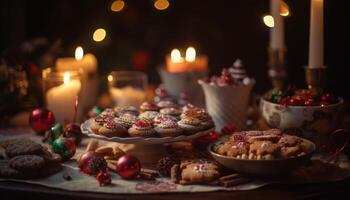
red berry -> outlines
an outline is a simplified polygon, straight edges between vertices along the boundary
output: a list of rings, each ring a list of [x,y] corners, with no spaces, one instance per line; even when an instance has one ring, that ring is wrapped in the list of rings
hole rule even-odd
[[[220,77],[220,80],[219,81],[224,84],[230,85],[234,84],[234,80],[231,74],[228,70],[229,69],[224,69],[223,68],[222,73]]]
[[[304,103],[305,106],[311,106],[315,105],[315,103],[314,99],[310,98],[309,98],[305,100]]]
[[[112,181],[111,182],[111,177],[106,171],[103,171],[99,172],[96,176],[96,180],[99,182],[100,186],[106,185],[110,185]]]
[[[304,105],[304,101],[303,101],[302,97],[298,96],[294,96],[290,98],[289,98],[287,102],[287,105],[297,106]]]
[[[146,128],[151,126],[149,122],[144,120],[138,120],[135,122],[135,126],[139,128]]]
[[[287,105],[288,99],[289,98],[284,98],[280,100],[279,104],[283,105]]]

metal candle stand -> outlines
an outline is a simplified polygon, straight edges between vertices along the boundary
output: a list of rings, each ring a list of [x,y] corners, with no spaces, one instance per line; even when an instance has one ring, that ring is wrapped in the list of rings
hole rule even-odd
[[[286,81],[287,77],[286,64],[286,50],[284,49],[274,49],[268,48],[268,68],[269,66],[268,75],[269,77],[272,82],[273,89],[283,89],[285,86]]]
[[[318,68],[311,68],[308,66],[306,66],[305,69],[305,77],[306,83],[309,89],[315,89],[321,92],[324,88],[326,84],[326,72],[327,68],[326,67]]]

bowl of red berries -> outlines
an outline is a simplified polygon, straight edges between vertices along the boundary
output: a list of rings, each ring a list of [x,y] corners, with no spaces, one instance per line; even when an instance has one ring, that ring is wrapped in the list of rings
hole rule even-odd
[[[324,145],[329,141],[329,135],[338,127],[340,120],[340,114],[343,103],[343,99],[328,93],[310,89],[290,89],[286,91],[275,90],[265,95],[260,102],[260,108],[263,118],[270,127],[277,128],[290,131],[290,132],[309,139],[315,142],[317,146]]]

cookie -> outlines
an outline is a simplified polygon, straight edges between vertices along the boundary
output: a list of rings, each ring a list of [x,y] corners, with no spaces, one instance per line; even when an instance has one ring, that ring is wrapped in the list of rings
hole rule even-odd
[[[257,136],[252,136],[247,139],[247,142],[250,143],[254,143],[256,141],[269,141],[274,143],[279,141],[281,137],[278,135],[261,135]]]
[[[108,137],[121,137],[126,135],[127,134],[127,130],[122,124],[121,122],[116,119],[108,119],[106,123],[98,130],[98,134],[101,135]]]
[[[132,106],[117,106],[119,107],[115,107],[114,110],[116,113],[116,115],[120,117],[121,116],[125,114],[130,114],[136,116],[140,115],[139,114],[139,112],[136,107]]]
[[[180,164],[180,166],[181,174],[179,183],[184,185],[191,184],[205,183],[209,183],[216,179],[220,176],[219,168],[217,164],[208,160],[202,159],[197,160],[195,159],[196,160],[185,161]]]
[[[183,129],[184,134],[186,135],[190,135],[195,133],[203,129],[203,127],[200,120],[196,118],[184,117],[186,118],[183,118],[179,121],[177,122],[180,128]]]
[[[278,142],[281,147],[284,146],[289,147],[298,145],[302,140],[299,138],[295,136],[287,135],[283,135],[285,136],[282,136]]]
[[[143,112],[148,111],[158,111],[159,109],[157,105],[156,106],[153,102],[145,101],[147,102],[143,102],[140,106],[140,110]]]
[[[150,120],[148,121],[153,122],[154,118],[155,118],[160,115],[159,112],[155,111],[145,111],[139,115],[138,118],[141,119]]]
[[[145,120],[137,120],[133,126],[128,130],[129,135],[132,137],[154,137],[156,134],[156,132],[149,121]]]
[[[272,155],[276,155],[276,153],[280,150],[280,146],[271,142],[272,141],[254,141],[250,146],[249,152],[254,154],[257,156],[268,155],[266,154]]]
[[[0,177],[5,178],[20,178],[20,172],[18,170],[14,169],[9,166],[7,165],[9,164],[2,164],[4,165],[0,165]]]
[[[249,154],[249,144],[248,144],[244,142],[237,142],[229,141],[225,143],[224,143],[218,147],[217,151],[219,154],[229,156],[243,159],[247,159]]]
[[[160,109],[160,111],[159,111],[161,114],[175,116],[173,117],[177,117],[182,113],[181,109],[172,107],[169,107],[165,108]]]
[[[158,136],[161,137],[175,137],[182,134],[182,130],[176,122],[171,120],[164,120],[154,128],[157,133]]]
[[[280,151],[280,153],[282,157],[292,157],[297,156],[304,151],[302,149],[300,146],[292,146],[290,147],[282,147]]]
[[[159,101],[157,104],[157,105],[159,109],[166,108],[174,107],[174,108],[179,106],[175,103],[169,100],[161,100],[163,101]]]
[[[21,156],[17,156],[9,160],[9,166],[12,168],[21,172],[25,172],[36,173],[36,172],[42,170],[45,165],[45,161],[42,157],[34,155],[19,155]]]
[[[113,109],[109,108],[105,109],[99,116],[100,116],[104,118],[112,118],[116,117],[116,113]]]
[[[177,123],[178,119],[178,118],[173,116],[161,114],[160,114],[153,119],[153,124],[156,126],[162,122],[162,121],[167,120],[169,120],[176,121]]]
[[[16,139],[12,141],[9,141],[3,146],[5,150],[6,155],[10,158],[20,155],[36,155],[41,154],[43,149],[41,145],[28,139]]]
[[[99,130],[108,119],[108,118],[100,116],[96,116],[98,117],[95,117],[90,126],[90,128],[94,133],[98,134],[98,132]]]
[[[124,114],[120,117],[116,119],[118,122],[119,123],[127,129],[128,129],[136,122],[137,118],[138,117],[134,115],[129,113],[126,113]]]

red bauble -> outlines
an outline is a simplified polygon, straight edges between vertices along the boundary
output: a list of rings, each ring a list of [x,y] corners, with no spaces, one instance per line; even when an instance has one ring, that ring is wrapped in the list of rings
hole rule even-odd
[[[97,156],[97,154],[93,151],[88,151],[81,155],[81,156],[78,161],[78,165],[81,171],[84,171],[82,172],[87,173],[87,167],[88,163],[92,158]]]
[[[107,185],[109,185],[113,182],[111,181],[111,177],[106,171],[103,171],[99,172],[96,176],[96,180],[99,182],[100,186]]]
[[[207,145],[217,140],[219,137],[218,133],[214,131],[213,131],[208,134],[197,138],[192,141],[192,144],[197,148],[202,150],[206,149]]]
[[[117,173],[124,179],[132,179],[136,177],[139,173],[141,169],[141,165],[139,160],[135,157],[130,155],[125,155],[119,158],[117,164],[116,163]]]
[[[55,122],[54,114],[50,111],[45,108],[38,108],[31,111],[29,118],[29,123],[33,130],[38,133],[45,133],[45,131],[47,131],[51,129]]]
[[[78,124],[70,123],[68,124],[67,124],[65,128],[64,137],[68,137],[73,139],[76,145],[77,145],[81,142],[83,135],[81,131],[80,126]]]

